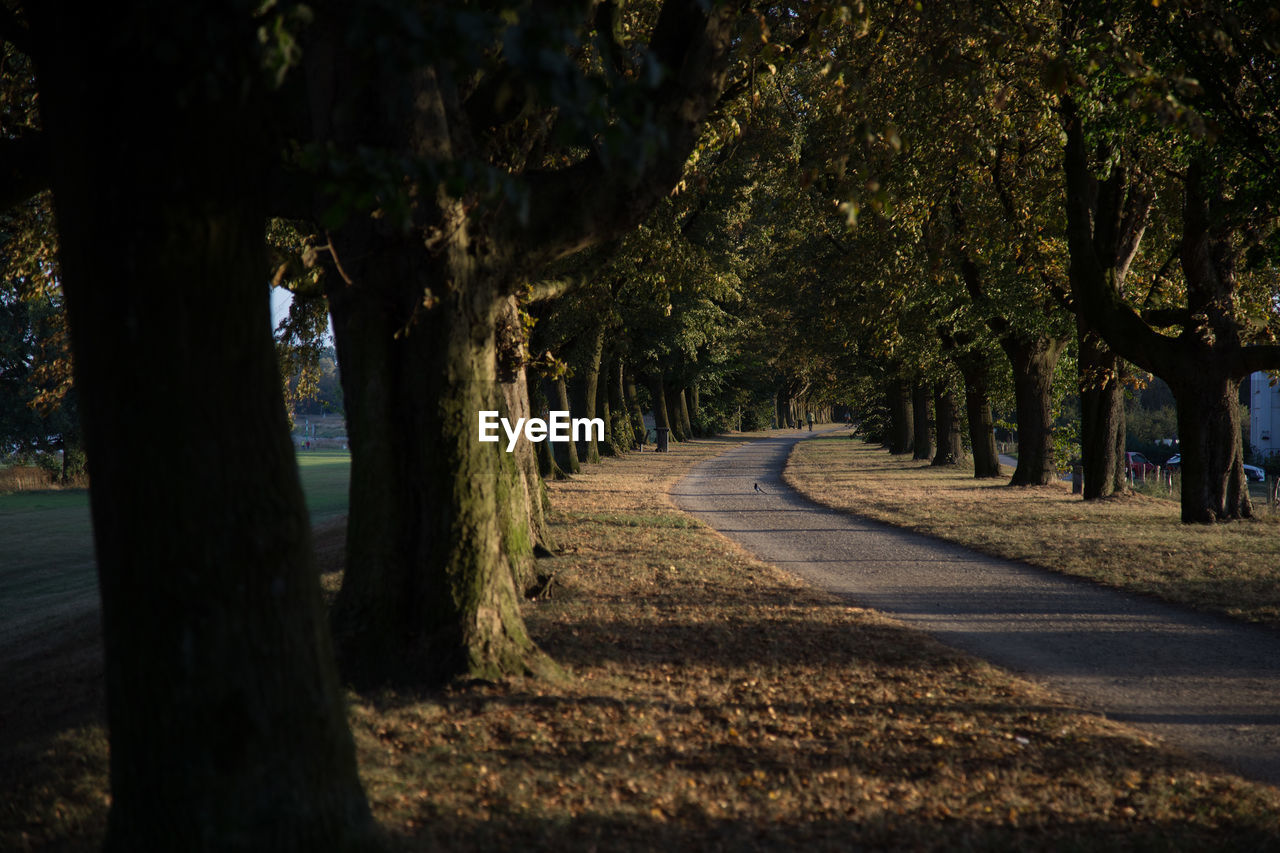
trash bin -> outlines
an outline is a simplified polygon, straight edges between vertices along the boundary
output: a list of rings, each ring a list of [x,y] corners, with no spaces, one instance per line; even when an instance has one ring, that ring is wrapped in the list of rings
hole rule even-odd
[[[656,452],[668,452],[669,448],[668,442],[670,429],[662,427],[656,427]]]

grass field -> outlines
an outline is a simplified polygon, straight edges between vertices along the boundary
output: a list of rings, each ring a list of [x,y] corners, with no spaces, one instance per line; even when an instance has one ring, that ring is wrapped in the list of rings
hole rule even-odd
[[[553,523],[561,554],[542,563],[556,574],[550,599],[527,603],[524,614],[534,638],[571,673],[561,684],[523,680],[462,685],[441,692],[351,694],[351,720],[362,774],[374,811],[395,850],[961,850],[1259,850],[1280,848],[1280,793],[1171,752],[1136,731],[1074,708],[1060,697],[945,648],[889,619],[845,604],[752,557],[674,508],[665,493],[691,464],[724,448],[727,442],[676,444],[671,454],[639,454],[589,467],[583,475],[552,485]],[[94,849],[106,816],[105,737],[92,723],[58,733],[39,746],[37,762],[7,776],[9,788],[0,809],[0,849]]]
[[[799,443],[789,461],[784,476],[789,483],[820,503],[974,547],[978,550],[1200,608],[1280,628],[1280,517],[1257,501],[1259,518],[1217,525],[1187,525],[1180,523],[1178,502],[1139,493],[1086,503],[1064,483],[1032,488],[1009,487],[1006,480],[974,480],[971,468],[935,468],[843,434]]]
[[[350,453],[346,451],[326,450],[299,451],[298,458],[299,470],[308,508],[314,523],[321,523],[347,513],[350,476]]]
[[[82,488],[0,494],[0,635],[5,624],[45,606],[50,598],[77,598],[97,593],[88,492]],[[340,451],[307,451],[298,453],[300,475],[313,523],[322,524],[347,512],[351,454]]]

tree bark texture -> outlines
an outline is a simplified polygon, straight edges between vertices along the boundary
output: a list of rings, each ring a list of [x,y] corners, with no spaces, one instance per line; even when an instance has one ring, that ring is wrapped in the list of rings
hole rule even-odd
[[[622,455],[631,449],[634,443],[633,431],[627,413],[627,408],[623,391],[623,368],[622,359],[615,355],[608,360],[606,374],[607,379],[604,397],[607,401],[609,416],[606,425],[608,432],[608,443],[611,455]]]
[[[668,408],[668,398],[662,373],[649,374],[648,384],[652,400],[655,428],[664,428],[670,430],[669,437],[674,438],[674,434]]]
[[[971,446],[974,463],[974,476],[979,479],[1001,477],[999,458],[994,436],[994,421],[990,402],[989,381],[989,369],[986,356],[979,353],[972,353],[956,360],[964,378],[966,405]]]
[[[503,303],[469,243],[465,215],[460,203],[443,200],[440,205],[451,239],[433,254],[418,241],[372,220],[356,220],[331,237],[350,283],[335,275],[326,279],[344,388],[352,460],[347,567],[332,617],[349,678],[359,684],[439,684],[456,677],[552,672],[551,665],[530,641],[521,618],[509,548],[516,533],[517,514],[504,515],[510,502],[517,500],[519,476],[504,444],[478,442],[478,412],[501,409],[496,370],[496,319]],[[429,308],[423,306],[422,282],[454,282]],[[517,561],[533,543],[520,542]]]
[[[548,501],[546,486],[541,476],[535,443],[520,439],[512,451],[500,457],[500,511],[502,519],[503,550],[511,564],[517,589],[522,590],[528,587],[534,578],[534,553],[549,553],[554,547],[545,514]],[[501,392],[499,412],[513,424],[533,416],[527,377],[527,335],[516,296],[508,296],[500,308],[495,333],[499,387]]]
[[[634,373],[624,367],[622,386],[628,414],[634,438],[634,444],[638,447],[643,447],[647,442],[647,431],[643,418],[643,412],[640,405],[638,392]]]
[[[677,441],[686,441],[689,437],[684,427],[683,408],[681,390],[673,385],[664,378],[664,393],[667,415],[671,430],[671,437]]]
[[[100,588],[110,754],[111,803],[104,846],[107,851],[170,850],[318,851],[372,849],[374,828],[360,783],[311,551],[310,526],[290,441],[273,344],[266,288],[264,173],[270,152],[251,4],[197,2],[178,15],[165,3],[108,6],[46,2],[27,9],[38,50],[40,103],[51,156],[62,274],[93,490],[90,496]],[[199,424],[157,439],[156,424]]]
[[[568,474],[561,469],[556,459],[554,451],[555,442],[543,441],[536,444],[536,454],[539,472],[542,477],[558,480],[568,479]],[[529,383],[531,409],[536,416],[547,420],[551,408],[548,399],[548,391],[551,381],[545,378]]]
[[[1046,335],[1022,336],[1011,334],[1001,339],[1001,345],[1009,359],[1012,369],[1018,429],[1018,461],[1010,485],[1025,486],[1047,485],[1058,479],[1053,448],[1052,389],[1057,363],[1066,344],[1066,340],[1052,338]]]
[[[1243,466],[1238,399],[1239,381],[1226,377],[1191,372],[1170,386],[1177,401],[1179,437],[1182,455],[1181,478],[1182,482],[1181,505],[1183,522],[1207,523],[1223,519],[1252,517],[1253,511]]]
[[[597,403],[605,330],[603,325],[598,325],[588,336],[582,364],[574,383],[576,393],[574,397],[575,407],[574,416],[591,419],[598,417]],[[580,442],[577,448],[580,461],[597,465],[601,459],[596,430],[588,430],[588,439]]]
[[[692,421],[688,404],[689,388],[679,390],[677,396],[680,415],[680,422],[682,430],[686,439],[693,438],[694,436]]]
[[[570,474],[576,474],[581,472],[580,455],[577,446],[571,435],[569,440],[564,442],[551,442],[556,461],[564,471]],[[552,399],[559,411],[570,411],[570,398],[567,381],[562,375],[551,381]]]
[[[700,398],[698,382],[694,381],[686,390],[685,394],[689,420],[691,425],[691,433],[699,438],[703,436],[699,413],[700,407]]]
[[[1127,430],[1123,382],[1127,369],[1124,363],[1089,326],[1083,317],[1077,316],[1078,376],[1081,410],[1081,435],[1083,486],[1083,499],[1094,500],[1127,491],[1125,446]]]

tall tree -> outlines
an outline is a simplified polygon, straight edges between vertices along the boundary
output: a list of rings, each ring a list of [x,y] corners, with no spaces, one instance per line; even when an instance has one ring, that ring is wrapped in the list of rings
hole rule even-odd
[[[370,847],[373,827],[360,782],[324,620],[305,507],[288,432],[270,330],[264,233],[270,117],[255,3],[197,2],[177,14],[167,3],[139,2],[101,6],[51,0],[27,5],[29,32],[6,9],[0,17],[4,38],[31,52],[38,80],[44,149],[57,214],[60,259],[92,482],[91,505],[101,594],[112,796],[105,847],[109,850],[346,850]],[[156,424],[200,424],[200,429],[167,430],[159,441]]]
[[[353,455],[347,570],[335,611],[335,627],[350,655],[352,677],[408,683],[434,682],[457,676],[549,671],[549,664],[527,637],[499,531],[501,450],[476,442],[477,411],[497,408],[494,323],[504,301],[548,263],[629,229],[676,184],[704,119],[724,89],[736,6],[667,0],[649,26],[632,21],[649,39],[627,44],[608,4],[556,9],[528,3],[507,16],[468,9],[393,4],[395,15],[381,18],[378,4],[331,4],[318,9],[307,57],[312,121],[310,161],[331,189],[316,199],[316,219],[338,226],[329,243],[333,269],[327,283],[343,377]]]
[[[1280,367],[1280,348],[1274,344],[1277,322],[1274,290],[1276,168],[1280,163],[1274,141],[1280,125],[1275,106],[1280,99],[1277,55],[1267,33],[1274,31],[1274,10],[1247,5],[1232,10],[1215,3],[1186,3],[1138,15],[1138,20],[1086,17],[1092,27],[1105,27],[1100,42],[1110,49],[1096,51],[1091,60],[1102,78],[1121,79],[1126,100],[1177,129],[1171,165],[1181,183],[1180,235],[1175,249],[1182,289],[1167,287],[1162,299],[1134,304],[1133,296],[1123,291],[1106,254],[1098,256],[1090,217],[1096,172],[1113,165],[1090,160],[1089,127],[1079,100],[1089,87],[1062,81],[1068,232],[1079,310],[1116,352],[1168,381],[1178,404],[1183,461],[1181,512],[1184,523],[1247,517],[1253,513],[1244,475],[1237,402],[1238,382],[1253,371]],[[1119,36],[1127,25],[1147,50],[1145,58]],[[1064,43],[1064,57],[1078,61],[1079,38]],[[1117,223],[1105,221],[1106,230],[1115,232]]]

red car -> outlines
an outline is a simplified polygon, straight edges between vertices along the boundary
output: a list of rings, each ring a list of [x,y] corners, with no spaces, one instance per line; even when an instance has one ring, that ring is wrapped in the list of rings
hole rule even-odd
[[[1126,452],[1126,464],[1134,479],[1144,479],[1149,474],[1154,474],[1158,470],[1158,466],[1148,460],[1143,454],[1136,452]]]

